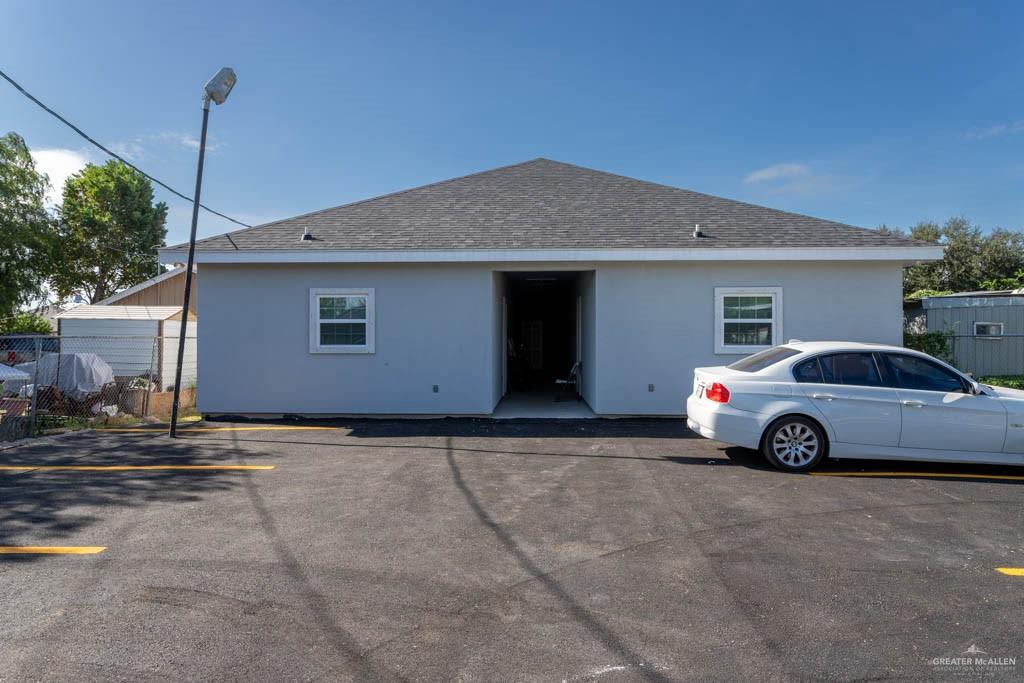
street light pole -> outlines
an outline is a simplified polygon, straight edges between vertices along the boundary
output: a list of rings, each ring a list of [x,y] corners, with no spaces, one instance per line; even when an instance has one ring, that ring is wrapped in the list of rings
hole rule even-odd
[[[181,388],[182,370],[190,303],[197,226],[205,152],[210,103],[210,96],[204,96],[202,125],[199,150],[196,180],[187,263],[185,274],[184,295],[178,344],[172,409],[169,432],[169,436],[173,438],[177,436],[177,425]]]
[[[184,293],[178,344],[172,411],[169,432],[169,436],[173,438],[177,436],[177,425],[180,401],[182,370],[189,313],[198,217],[199,210],[210,104],[211,100],[220,105],[225,101],[236,81],[236,75],[232,69],[224,67],[204,86],[203,113],[194,200],[191,224],[189,247],[185,277]]]

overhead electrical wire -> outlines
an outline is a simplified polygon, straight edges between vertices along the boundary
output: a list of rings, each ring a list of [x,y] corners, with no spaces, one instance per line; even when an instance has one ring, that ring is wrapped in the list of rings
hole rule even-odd
[[[24,96],[48,113],[70,128],[87,141],[101,150],[105,153],[121,162],[173,194],[191,203],[195,199],[184,194],[149,174],[95,140],[75,125],[35,97],[3,71],[0,69],[0,75]],[[199,206],[206,211],[243,227],[253,227],[248,224],[226,215],[200,203]]]

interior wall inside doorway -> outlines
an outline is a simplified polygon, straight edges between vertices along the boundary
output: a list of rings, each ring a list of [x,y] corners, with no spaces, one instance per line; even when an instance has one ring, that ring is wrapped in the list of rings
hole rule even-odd
[[[578,358],[577,301],[577,283],[580,273],[573,271],[506,273],[507,331],[508,338],[507,359],[508,392],[538,391],[547,388],[554,390],[556,379],[565,379]]]

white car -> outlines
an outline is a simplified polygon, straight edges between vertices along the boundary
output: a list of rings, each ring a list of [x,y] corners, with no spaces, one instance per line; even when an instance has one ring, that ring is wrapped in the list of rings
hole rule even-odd
[[[687,425],[701,436],[761,451],[770,463],[786,471],[809,471],[825,457],[937,461],[1024,465],[1024,392],[982,385],[948,365],[925,354],[899,347],[859,343],[795,341],[753,354],[728,366],[699,368],[694,373],[693,393],[687,398]]]

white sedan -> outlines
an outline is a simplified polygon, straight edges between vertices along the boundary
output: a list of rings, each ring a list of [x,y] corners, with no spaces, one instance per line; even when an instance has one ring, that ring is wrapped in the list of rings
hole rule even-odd
[[[807,471],[826,457],[938,461],[1024,465],[1024,392],[982,385],[948,365],[925,354],[899,347],[845,342],[792,342],[753,354],[728,366],[699,368],[694,373],[693,393],[687,399],[687,425],[705,437],[761,451],[770,463],[785,471]]]

